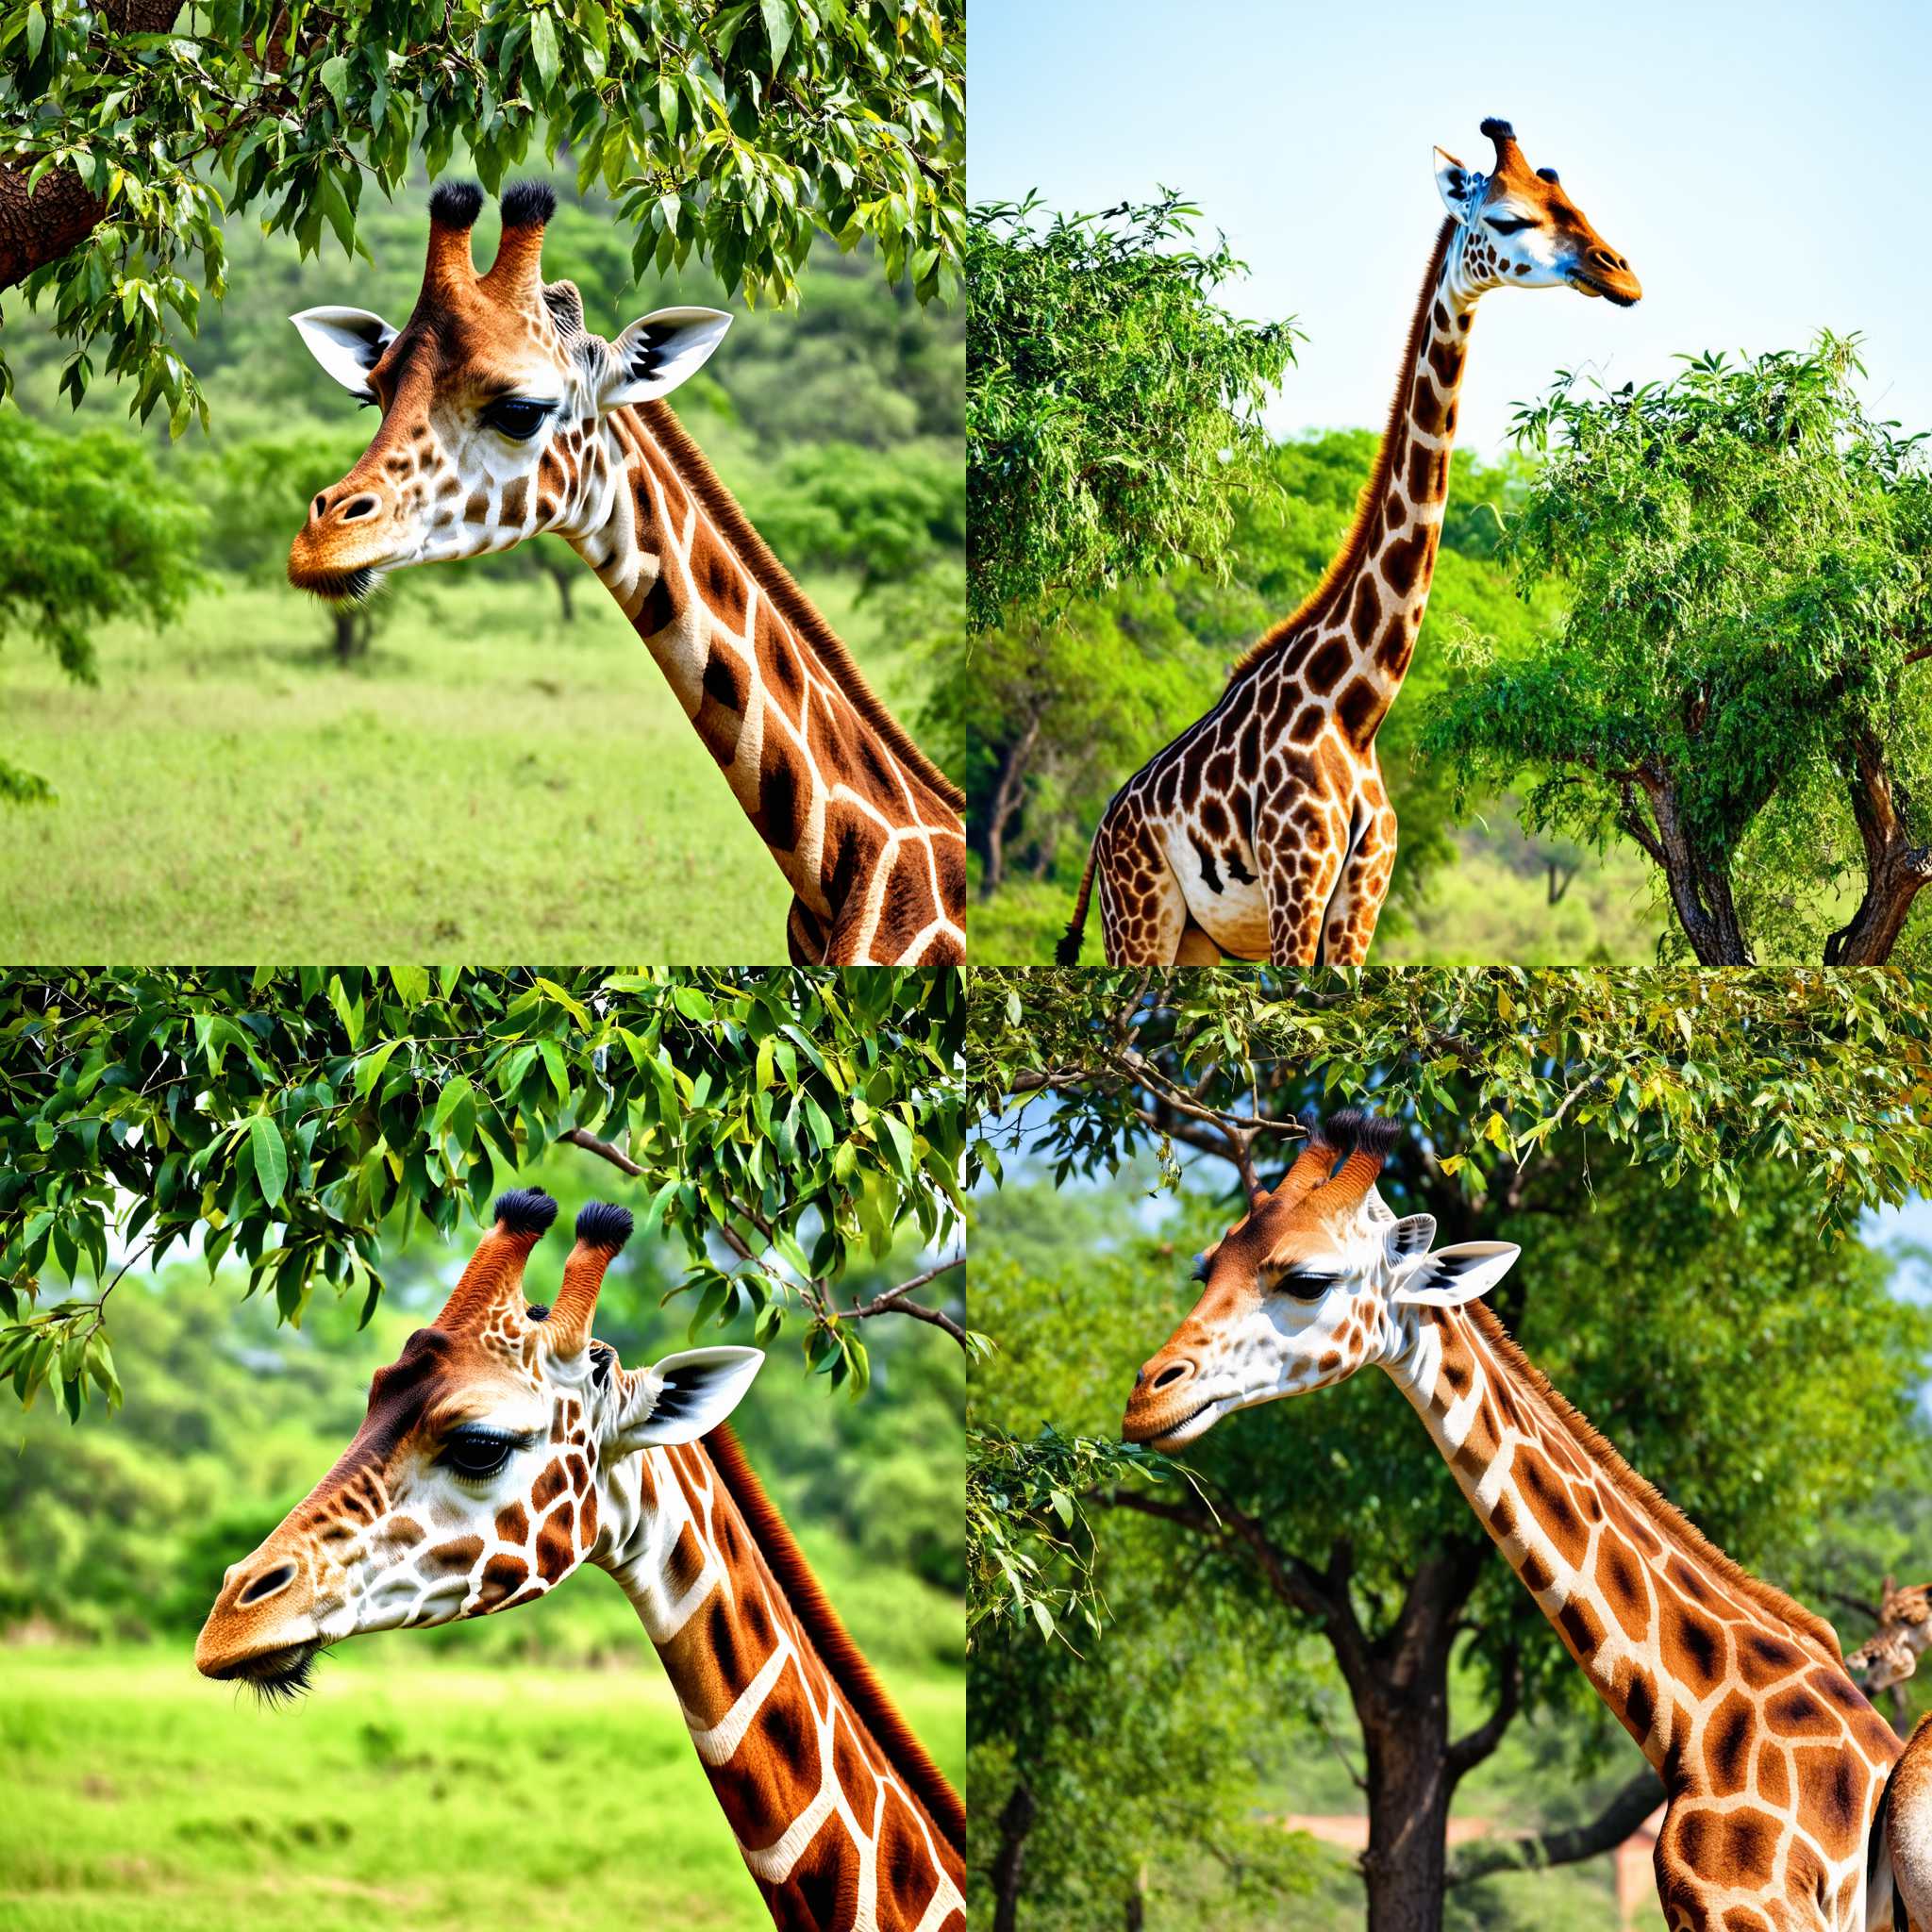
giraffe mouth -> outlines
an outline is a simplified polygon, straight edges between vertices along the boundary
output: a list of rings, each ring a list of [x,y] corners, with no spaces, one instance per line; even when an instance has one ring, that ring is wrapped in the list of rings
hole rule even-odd
[[[359,603],[371,596],[380,580],[381,573],[374,567],[364,566],[345,571],[307,570],[299,578],[291,571],[291,579],[297,587],[330,604]]]
[[[213,1679],[243,1683],[255,1690],[259,1701],[266,1705],[291,1702],[308,1690],[315,1659],[325,1647],[320,1640],[311,1640],[258,1653],[204,1672]]]
[[[1568,276],[1570,287],[1591,297],[1607,299],[1614,305],[1627,308],[1636,305],[1639,297],[1617,288],[1579,269],[1572,269]]]
[[[1229,1407],[1228,1398],[1213,1398],[1197,1406],[1172,1422],[1163,1423],[1156,1431],[1140,1428],[1123,1431],[1127,1439],[1163,1453],[1177,1449],[1205,1433]]]

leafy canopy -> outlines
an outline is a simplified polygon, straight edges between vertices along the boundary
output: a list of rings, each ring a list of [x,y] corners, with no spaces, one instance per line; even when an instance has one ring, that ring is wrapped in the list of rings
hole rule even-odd
[[[693,1297],[691,1334],[749,1307],[761,1343],[802,1312],[808,1361],[860,1392],[869,1370],[857,1324],[879,1312],[914,1314],[963,1339],[951,1317],[915,1298],[933,1270],[858,1308],[838,1298],[846,1272],[908,1237],[941,1249],[958,1235],[964,1126],[958,1068],[964,1008],[957,976],[900,972],[520,971],[308,969],[11,972],[0,979],[0,1367],[23,1401],[50,1381],[75,1418],[91,1378],[114,1400],[117,1387],[105,1325],[113,1282],[195,1242],[211,1274],[229,1255],[247,1264],[249,1292],[273,1293],[281,1319],[297,1323],[317,1287],[359,1295],[365,1322],[384,1292],[377,1228],[393,1209],[453,1236],[462,1215],[482,1216],[504,1176],[553,1141],[567,1138],[630,1175],[639,1228],[681,1239],[690,1262],[676,1291]],[[41,1306],[42,1281],[91,1275],[99,1292]]]
[[[998,624],[1010,605],[1089,597],[1128,576],[1157,573],[1184,558],[1217,570],[1233,528],[1236,494],[1257,485],[1265,442],[1257,412],[1292,360],[1296,333],[1289,323],[1245,323],[1218,306],[1213,291],[1244,269],[1221,238],[1206,252],[1185,247],[1199,211],[1169,191],[1156,201],[1087,215],[1048,214],[1042,228],[1039,199],[981,204],[968,210],[965,257],[968,297],[968,485],[973,541],[968,580],[970,625],[978,630]]]
[[[1511,1186],[1529,1163],[1552,1159],[1561,1132],[1588,1131],[1599,1161],[1613,1152],[1673,1186],[1683,1176],[1735,1206],[1740,1175],[1756,1161],[1779,1162],[1824,1233],[1844,1234],[1866,1208],[1932,1187],[1932,1140],[1923,1128],[1932,1099],[1932,984],[1902,972],[1445,969],[1418,974],[1392,969],[1297,974],[1220,968],[1167,972],[977,970],[969,976],[975,1159],[992,1168],[1022,1133],[1059,1174],[1095,1172],[1149,1147],[1171,1162],[1175,1142],[1257,1163],[1299,1134],[1292,1117],[1264,1104],[1276,1069],[1294,1069],[1316,1091],[1413,1116],[1426,1128],[1434,1163],[1473,1207]]]
[[[461,153],[491,192],[534,147],[574,155],[581,183],[602,182],[635,232],[633,264],[662,269],[698,256],[750,300],[790,300],[815,233],[877,243],[888,276],[907,275],[923,302],[956,285],[963,243],[963,8],[958,1],[665,0],[647,8],[466,0],[282,5],[280,0],[215,0],[154,33],[121,8],[33,0],[0,16],[0,113],[12,128],[11,160],[32,185],[74,175],[101,214],[97,226],[26,279],[28,294],[48,299],[73,351],[63,379],[76,400],[98,370],[131,383],[142,420],[163,404],[175,434],[208,407],[177,339],[194,328],[203,292],[224,292],[223,211],[252,209],[316,254],[326,232],[356,254],[364,187],[393,194],[420,156],[434,176]]]
[[[1614,391],[1566,374],[1517,420],[1519,441],[1548,454],[1509,528],[1506,552],[1524,591],[1559,582],[1568,607],[1559,625],[1528,642],[1489,635],[1462,644],[1455,685],[1434,704],[1423,743],[1469,789],[1497,791],[1530,771],[1524,823],[1599,843],[1621,834],[1651,856],[1687,945],[1706,963],[1737,963],[1756,944],[1776,958],[1814,958],[1865,881],[1866,856],[1854,817],[1857,766],[1868,743],[1880,759],[1897,810],[1932,780],[1932,707],[1917,662],[1932,652],[1932,487],[1921,438],[1872,418],[1857,398],[1856,340],[1823,334],[1810,349],[1733,362],[1717,354],[1686,358],[1676,379]],[[1738,944],[1724,946],[1725,900],[1735,897]]]

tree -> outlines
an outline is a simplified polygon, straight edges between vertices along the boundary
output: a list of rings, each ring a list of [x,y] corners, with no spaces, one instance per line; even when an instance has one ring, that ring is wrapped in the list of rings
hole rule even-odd
[[[1289,323],[1254,324],[1235,319],[1211,299],[1217,286],[1245,270],[1221,239],[1205,254],[1185,248],[1199,211],[1170,192],[1147,205],[1124,204],[1096,215],[1049,215],[1042,230],[1039,200],[977,205],[967,213],[968,483],[973,541],[969,581],[969,623],[975,631],[999,624],[1013,608],[1090,597],[1129,576],[1153,575],[1187,558],[1213,570],[1224,556],[1238,493],[1262,482],[1258,461],[1266,448],[1257,410],[1291,363],[1295,332]]]
[[[974,1316],[999,1350],[975,1373],[969,1495],[1001,1500],[968,1511],[975,1631],[1090,1630],[1100,1616],[1109,1510],[1170,1525],[1169,1588],[1246,1591],[1254,1641],[1317,1632],[1332,1649],[1360,1727],[1371,1838],[1363,1871],[1374,1928],[1440,1925],[1449,1798],[1524,1711],[1582,1700],[1584,1681],[1486,1539],[1396,1391],[1374,1375],[1216,1430],[1179,1466],[1111,1441],[1131,1374],[1186,1307],[1174,1259],[1225,1229],[1248,1183],[1292,1154],[1299,1107],[1364,1094],[1408,1129],[1382,1186],[1395,1210],[1435,1213],[1443,1241],[1504,1237],[1525,1250],[1495,1303],[1536,1361],[1728,1550],[1801,1591],[1843,1574],[1834,1528],[1880,1481],[1871,1442],[1924,1438],[1912,1393],[1927,1324],[1886,1293],[1886,1262],[1841,1237],[1866,1206],[1932,1184],[1932,1153],[1918,1124],[1932,1090],[1932,999],[1902,974],[1476,973],[1284,975],[1211,972],[975,974],[968,1038],[981,1130],[969,1158],[996,1179],[1019,1147],[1014,1181],[1109,1175],[1147,1154],[1195,1186],[1158,1232],[1146,1233],[1119,1188],[1109,1234],[1071,1266],[998,1236],[1007,1204],[974,1213]],[[1602,1820],[1510,1855],[1545,1863],[1587,1854],[1624,1817],[1648,1772],[1639,1773]],[[1464,1644],[1489,1696],[1472,1723],[1452,1721],[1450,1666]],[[1041,1400],[1043,1357],[1057,1364],[1050,1407]]]
[[[641,16],[598,4],[499,10],[475,0],[284,7],[279,0],[226,0],[194,10],[169,0],[111,0],[88,9],[30,2],[0,16],[0,113],[15,130],[0,175],[0,285],[48,297],[72,349],[64,384],[77,400],[99,367],[130,384],[142,421],[161,403],[175,434],[208,407],[176,337],[194,328],[203,293],[223,293],[222,214],[256,208],[314,254],[326,228],[353,254],[364,185],[393,193],[420,154],[435,175],[460,147],[491,192],[534,146],[574,154],[581,182],[602,181],[636,231],[633,263],[681,264],[695,254],[750,299],[790,299],[814,234],[877,242],[889,276],[908,275],[922,302],[955,285],[963,243],[963,9],[953,0],[819,8],[796,0],[737,0],[712,8],[675,2]]]
[[[1459,681],[1437,705],[1424,742],[1466,783],[1499,789],[1527,768],[1539,776],[1524,806],[1525,824],[1559,828],[1595,843],[1626,837],[1653,864],[1685,949],[1703,964],[1748,964],[1757,952],[1850,966],[1884,962],[1901,941],[1917,894],[1932,877],[1932,708],[1919,667],[1932,653],[1932,494],[1921,440],[1870,417],[1857,399],[1856,341],[1821,335],[1811,348],[1733,364],[1718,354],[1688,358],[1675,380],[1611,391],[1567,376],[1518,418],[1521,441],[1554,451],[1511,527],[1508,549],[1525,587],[1560,577],[1569,598],[1561,630],[1525,651],[1483,641],[1466,650]]]
[[[97,682],[91,628],[115,617],[137,617],[158,627],[178,616],[190,590],[202,580],[194,559],[204,514],[180,485],[159,475],[148,452],[125,433],[93,429],[77,436],[56,436],[9,408],[0,407],[0,471],[8,481],[0,495],[0,633],[20,629],[42,641],[69,678],[85,685]],[[0,801],[44,804],[55,796],[45,780],[0,758]]]
[[[956,1254],[860,1303],[840,1295],[849,1270],[908,1234],[942,1252],[959,1229],[961,992],[956,976],[896,973],[490,971],[399,967],[8,974],[0,976],[0,1364],[22,1400],[49,1384],[76,1419],[92,1380],[113,1401],[117,1385],[105,1324],[114,1286],[138,1259],[149,1267],[197,1241],[210,1274],[230,1253],[247,1264],[250,1292],[273,1292],[280,1318],[295,1323],[317,1287],[360,1295],[364,1321],[383,1295],[376,1227],[392,1208],[422,1216],[446,1238],[497,1191],[499,1170],[557,1141],[580,1148],[633,1179],[641,1229],[673,1233],[686,1244],[692,1333],[750,1308],[762,1342],[798,1313],[808,1362],[861,1392],[869,1376],[861,1324],[886,1313],[922,1320],[965,1341],[955,1313],[918,1292],[958,1267]],[[92,1274],[98,1292],[40,1304],[43,1274],[75,1285]]]

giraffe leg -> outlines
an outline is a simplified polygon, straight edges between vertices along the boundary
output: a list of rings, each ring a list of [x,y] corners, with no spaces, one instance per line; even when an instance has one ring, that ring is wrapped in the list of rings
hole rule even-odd
[[[1377,774],[1372,773],[1359,796],[1357,809],[1364,819],[1341,866],[1339,879],[1324,916],[1320,957],[1324,965],[1359,965],[1365,962],[1380,909],[1392,877],[1397,831],[1396,818]]]

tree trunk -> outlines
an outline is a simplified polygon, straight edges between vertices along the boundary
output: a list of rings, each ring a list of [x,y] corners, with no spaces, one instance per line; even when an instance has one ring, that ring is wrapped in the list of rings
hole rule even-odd
[[[575,568],[552,568],[547,562],[545,568],[557,588],[560,602],[560,623],[572,625],[575,619],[574,593],[575,576]]]
[[[331,612],[333,626],[333,650],[339,664],[345,666],[368,648],[368,635],[363,624],[364,613],[354,606],[339,605]]]
[[[1441,1932],[1446,1879],[1446,1828],[1453,1788],[1449,1758],[1448,1714],[1448,1652],[1446,1644],[1424,1661],[1417,1678],[1398,1691],[1386,1682],[1357,1707],[1366,1749],[1370,1842],[1359,1862],[1368,1901],[1367,1932]]]
[[[1124,1932],[1144,1932],[1146,1903],[1147,1874],[1143,1865],[1138,1874],[1135,1888],[1126,1895],[1124,1913]]]
[[[1622,824],[1664,872],[1674,912],[1699,963],[1709,966],[1755,964],[1738,918],[1728,874],[1728,858],[1695,842],[1682,822],[1674,786],[1665,774],[1648,767],[1630,774],[1642,787],[1655,827],[1643,825],[1625,787],[1626,808]]]
[[[1025,1847],[1036,1819],[1037,1804],[1029,1786],[1023,1779],[1017,1782],[1001,1812],[998,1823],[999,1840],[991,1869],[994,1893],[993,1932],[1016,1932],[1018,1901],[1022,1889]]]
[[[1876,732],[1863,727],[1853,736],[1850,800],[1864,849],[1867,884],[1859,905],[1849,923],[1827,938],[1824,957],[1826,966],[1879,965],[1888,960],[1921,890],[1932,882],[1932,844],[1913,844],[1907,821],[1907,802],[1892,778],[1883,742]]]
[[[1020,807],[1025,778],[1040,734],[1041,717],[1036,710],[1021,736],[1008,746],[1001,758],[986,828],[986,862],[982,877],[981,899],[989,898],[1004,880],[1006,830]]]

